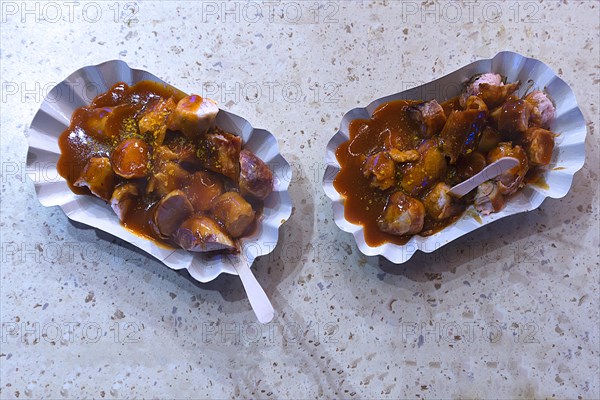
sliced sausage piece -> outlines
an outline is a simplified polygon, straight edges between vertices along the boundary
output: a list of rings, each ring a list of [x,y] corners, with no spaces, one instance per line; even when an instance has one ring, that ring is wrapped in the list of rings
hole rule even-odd
[[[480,97],[476,96],[471,96],[466,100],[465,109],[468,110],[475,110],[482,111],[486,113],[488,113],[489,108],[486,104]]]
[[[520,161],[518,165],[506,171],[501,175],[496,178],[499,190],[502,195],[509,195],[517,191],[523,185],[524,179],[529,167],[528,160],[525,150],[519,145],[513,147],[510,142],[502,142],[494,149],[489,152],[487,158],[488,164],[489,164],[503,157],[513,157]]]
[[[121,177],[128,179],[145,177],[150,172],[150,148],[146,142],[138,138],[131,138],[122,141],[113,151],[111,155],[111,160],[114,172]]]
[[[164,238],[171,237],[183,222],[193,214],[193,207],[185,195],[181,190],[174,190],[161,199],[156,206],[154,213],[154,225],[159,235]]]
[[[423,203],[428,215],[429,215],[436,220],[443,220],[459,214],[462,210],[462,206],[456,202],[454,198],[447,193],[451,189],[446,183],[438,182],[424,199]]]
[[[420,232],[423,228],[425,213],[425,207],[420,201],[401,192],[397,191],[390,196],[381,216],[377,219],[379,229],[385,232],[396,235],[415,234]]]
[[[160,163],[156,166],[154,171],[148,180],[148,184],[146,188],[147,193],[155,193],[162,197],[163,196],[172,191],[183,187],[189,176],[189,173],[176,162],[168,161]]]
[[[370,178],[370,186],[385,190],[394,185],[395,181],[395,163],[387,152],[378,152],[367,157],[362,166],[362,170],[363,174],[366,178]]]
[[[167,99],[159,98],[152,102],[142,113],[138,123],[138,127],[141,134],[149,136],[154,147],[162,145],[166,132],[169,118],[177,106],[172,98]]]
[[[460,157],[457,163],[456,167],[457,177],[459,180],[461,182],[475,175],[485,168],[487,164],[486,159],[481,153],[475,151],[465,156]]]
[[[455,164],[460,154],[467,154],[473,150],[477,149],[486,120],[487,116],[487,112],[476,108],[472,108],[461,111],[455,111],[451,112],[445,125],[440,135],[440,139],[442,151],[446,156],[450,158],[450,164]]]
[[[215,174],[204,171],[199,171],[188,177],[187,180],[186,186],[183,190],[186,194],[193,207],[195,212],[207,211],[211,209],[213,205],[213,201],[224,192],[223,182]]]
[[[544,128],[548,128],[550,124],[555,118],[555,108],[549,97],[540,90],[529,93],[524,99],[533,106],[530,122],[530,125]]]
[[[410,117],[420,124],[421,130],[421,136],[425,138],[430,138],[433,136],[438,134],[442,129],[446,121],[446,116],[441,105],[434,99],[429,101],[418,104],[407,108]]]
[[[523,143],[526,150],[529,161],[532,165],[541,166],[550,164],[554,147],[554,140],[555,134],[552,132],[541,128],[533,127],[526,131]]]
[[[485,84],[497,86],[502,85],[502,76],[498,74],[492,73],[483,73],[485,74],[475,75],[467,85],[465,92],[467,96],[476,96],[480,91],[480,85]]]
[[[427,140],[419,146],[418,151],[421,157],[415,162],[406,164],[402,166],[402,177],[400,183],[405,192],[413,196],[417,196],[423,193],[429,189],[438,181],[447,174],[447,164],[446,159],[438,147],[435,140]]]
[[[107,201],[110,200],[115,184],[116,179],[110,160],[106,157],[93,157],[88,160],[85,166],[80,177],[74,182],[74,186],[82,187],[86,187],[95,195]]]
[[[213,201],[213,212],[216,218],[222,222],[227,232],[234,238],[242,236],[255,219],[255,213],[251,206],[242,196],[235,192],[226,192]]]
[[[465,89],[460,97],[459,102],[462,107],[465,107],[466,101],[470,96],[477,96],[481,94],[482,90],[482,85],[488,85],[488,87],[492,86],[496,87],[500,87],[504,85],[502,81],[503,79],[501,75],[493,73],[486,73],[482,74],[473,76],[467,84]]]
[[[199,138],[197,144],[197,156],[203,167],[210,170],[221,174],[237,182],[240,172],[240,155],[242,142],[240,137],[224,132],[206,134]]]
[[[124,221],[125,217],[133,205],[134,205],[135,199],[139,194],[140,192],[136,184],[129,182],[127,182],[115,188],[115,189],[110,200],[111,207],[117,215],[119,217],[120,221]]]
[[[133,122],[136,112],[136,108],[130,104],[122,104],[111,107],[105,106],[104,107],[92,108],[92,106],[79,108],[74,113],[74,119],[81,121],[79,126],[90,136],[99,141],[105,143],[110,143],[119,138],[122,133],[131,134],[138,134],[137,124]]]
[[[174,241],[185,250],[196,252],[205,252],[223,250],[236,250],[235,244],[232,240],[222,229],[216,222],[207,216],[195,216],[184,221],[177,230],[174,236]]]
[[[504,103],[501,108],[492,115],[492,118],[496,119],[497,121],[498,130],[512,140],[520,140],[527,129],[528,129],[532,108],[530,103],[520,99],[510,99]]]
[[[171,161],[175,161],[183,165],[189,166],[192,169],[197,169],[202,167],[197,155],[197,149],[196,142],[189,139],[181,134],[173,132],[165,138],[165,145],[159,147],[155,152],[161,152],[158,158]]]
[[[189,138],[192,139],[198,138],[212,129],[215,125],[215,121],[219,110],[216,102],[208,98],[204,98],[198,95],[189,95],[180,100],[170,118],[168,129],[181,132]]]
[[[484,129],[482,133],[478,148],[477,150],[482,153],[485,154],[498,145],[498,144],[502,139],[502,137],[498,131],[494,128],[489,125],[487,125]]]
[[[500,191],[497,183],[493,181],[487,181],[478,186],[474,202],[474,205],[477,211],[484,215],[487,215],[491,213],[500,211],[504,206],[504,199]]]
[[[273,174],[267,165],[253,153],[247,150],[242,150],[240,153],[240,176],[239,185],[242,195],[247,196],[251,196],[258,199],[263,200],[273,191]]]
[[[82,126],[86,133],[95,139],[104,142],[112,139],[111,132],[107,128],[107,122],[113,110],[113,107],[102,107],[93,109],[83,108],[75,111],[76,114],[83,114],[86,116],[80,120],[82,120]]]
[[[494,108],[500,105],[507,100],[508,97],[518,89],[520,84],[518,81],[513,83],[508,84],[494,85],[486,83],[481,83],[479,86],[479,92],[478,96],[484,101],[489,108]]]

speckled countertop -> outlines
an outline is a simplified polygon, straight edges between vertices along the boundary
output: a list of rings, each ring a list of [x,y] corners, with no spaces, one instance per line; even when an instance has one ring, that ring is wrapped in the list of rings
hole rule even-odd
[[[1,398],[167,398],[443,398],[599,398],[599,217],[598,204],[599,144],[599,3],[569,1],[559,2],[326,2],[217,2],[1,2],[1,96],[2,228],[0,392]],[[111,59],[122,59],[133,67],[144,68],[184,90],[200,92],[220,102],[221,106],[275,133],[295,173],[290,189],[295,208],[273,253],[255,263],[255,273],[279,312],[272,324],[258,326],[237,276],[222,276],[210,284],[197,284],[184,273],[176,273],[112,237],[69,221],[59,209],[40,206],[25,168],[26,130],[45,93],[75,69]],[[419,254],[402,267],[361,255],[350,236],[334,226],[330,205],[321,188],[324,148],[346,110],[441,76],[475,60],[490,57],[503,50],[511,50],[546,61],[574,90],[588,125],[586,165],[576,174],[570,194],[560,200],[547,199],[538,210],[496,222],[431,254]]]

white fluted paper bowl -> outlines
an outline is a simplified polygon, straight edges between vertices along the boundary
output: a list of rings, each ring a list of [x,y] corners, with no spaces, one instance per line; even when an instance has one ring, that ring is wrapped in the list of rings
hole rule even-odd
[[[143,80],[150,80],[166,84],[163,80],[146,71],[130,68],[124,61],[112,60],[98,65],[81,68],[53,88],[44,99],[30,126],[28,138],[27,166],[32,171],[37,171],[32,176],[39,201],[45,206],[59,206],[70,219],[107,232],[128,242],[152,255],[172,269],[187,269],[192,277],[201,282],[211,281],[222,273],[237,274],[234,268],[225,255],[211,255],[164,248],[125,229],[109,205],[96,197],[76,194],[71,191],[65,179],[57,173],[56,167],[60,154],[58,139],[61,133],[69,126],[72,113],[76,108],[89,104],[97,94],[107,91],[113,84],[122,81],[130,85]],[[264,202],[264,209],[261,221],[253,235],[242,239],[242,254],[251,265],[256,257],[270,253],[277,243],[279,228],[290,216],[292,207],[288,189],[291,171],[288,163],[280,153],[276,138],[267,130],[254,128],[246,119],[220,109],[217,118],[217,126],[243,138],[243,147],[249,149],[270,166],[274,176],[274,190]]]
[[[492,59],[479,60],[432,82],[395,94],[375,100],[364,108],[355,108],[344,115],[339,130],[328,143],[326,150],[326,168],[323,180],[323,187],[327,196],[331,199],[336,225],[345,232],[352,233],[361,252],[368,256],[380,255],[397,264],[407,262],[416,251],[431,252],[468,233],[504,217],[535,209],[540,206],[546,197],[561,198],[567,194],[571,186],[574,174],[583,166],[585,159],[585,139],[587,131],[585,122],[574,95],[569,86],[553,72],[551,68],[540,61],[507,51],[499,53]],[[344,197],[333,187],[333,181],[340,170],[340,165],[335,155],[335,151],[341,144],[349,139],[349,123],[355,119],[369,119],[376,108],[383,103],[400,99],[445,100],[460,94],[465,82],[474,75],[487,72],[493,72],[506,76],[509,82],[519,80],[522,84],[518,92],[521,96],[528,86],[528,81],[532,81],[533,88],[547,91],[556,104],[556,117],[550,127],[557,135],[551,163],[542,175],[549,188],[529,184],[509,199],[504,209],[500,212],[481,217],[480,223],[467,212],[454,223],[437,233],[427,237],[415,235],[404,246],[388,243],[374,247],[368,245],[365,241],[363,227],[349,222],[344,216]]]

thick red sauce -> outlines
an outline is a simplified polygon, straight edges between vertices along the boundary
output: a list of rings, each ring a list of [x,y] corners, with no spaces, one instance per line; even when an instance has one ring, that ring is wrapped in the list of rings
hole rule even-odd
[[[370,179],[365,177],[361,168],[363,164],[365,155],[374,153],[394,147],[407,150],[416,148],[424,141],[419,135],[419,125],[409,117],[406,108],[420,101],[398,100],[380,105],[374,112],[371,119],[356,119],[351,122],[349,128],[350,140],[340,145],[336,152],[337,159],[341,166],[341,170],[335,178],[333,183],[337,191],[345,197],[345,217],[349,222],[364,226],[365,242],[371,246],[378,246],[387,242],[401,245],[406,243],[412,235],[398,236],[381,231],[377,224],[377,219],[381,215],[390,194],[397,189],[397,185],[385,191],[378,190],[370,186]],[[459,216],[442,221],[436,221],[426,216],[423,230],[421,235],[434,233],[453,223]],[[442,105],[446,113],[458,107],[456,99],[452,99]],[[402,170],[397,168],[397,182],[400,178]],[[422,200],[423,196],[415,196]]]
[[[151,139],[140,135],[137,126],[137,119],[147,104],[156,98],[173,99],[176,103],[187,95],[171,86],[150,81],[142,81],[130,87],[123,83],[117,84],[108,91],[96,97],[89,106],[78,108],[73,114],[69,128],[64,131],[59,138],[59,145],[61,152],[57,167],[59,174],[65,178],[74,193],[86,195],[93,195],[86,187],[73,186],[80,176],[89,159],[93,157],[110,157],[114,149],[125,139],[134,138],[145,140],[151,145]],[[129,210],[122,222],[124,226],[138,235],[153,240],[159,244],[176,245],[170,241],[160,238],[153,227],[153,208],[160,199],[150,195],[142,195],[135,198],[134,206]],[[168,132],[165,144],[179,148],[189,147],[195,154],[197,150],[194,143],[178,132]],[[101,109],[105,107],[113,107],[112,114],[100,129],[98,123],[106,113]],[[248,199],[257,216],[261,214],[263,205],[261,201]],[[232,187],[236,184],[222,175],[214,174],[215,179],[221,180],[226,187]],[[136,181],[144,188],[146,184],[146,178],[140,178]],[[248,235],[256,228],[256,219],[247,232]],[[126,179],[117,176],[116,186]],[[191,175],[195,169],[189,169]]]

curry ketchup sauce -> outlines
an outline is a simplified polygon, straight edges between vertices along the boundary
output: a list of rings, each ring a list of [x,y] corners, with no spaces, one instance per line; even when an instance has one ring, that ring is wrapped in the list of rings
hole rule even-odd
[[[396,166],[395,185],[383,191],[371,186],[370,178],[364,176],[362,166],[367,156],[378,152],[396,148],[400,150],[409,150],[416,149],[427,140],[420,135],[420,125],[409,116],[408,107],[422,102],[413,100],[396,100],[379,105],[370,119],[357,119],[352,121],[349,126],[350,139],[339,146],[336,152],[336,157],[342,168],[333,181],[335,189],[344,197],[344,215],[349,222],[363,226],[365,241],[369,246],[375,247],[388,242],[400,245],[406,244],[413,235],[396,235],[384,232],[378,227],[378,220],[382,213],[391,194],[397,191],[403,191],[401,181],[404,173],[408,170],[410,163]],[[441,230],[456,221],[460,215],[437,221],[426,214],[421,235],[430,235]],[[446,114],[458,108],[458,98],[453,98],[441,104]],[[428,190],[421,190],[419,195],[408,193],[422,202]],[[454,167],[448,167],[448,174],[454,173]],[[418,182],[417,186],[426,184],[431,182]],[[446,180],[441,176],[441,181]]]
[[[418,135],[418,128],[417,123],[410,119],[406,110],[408,106],[418,103],[417,101],[398,100],[382,104],[374,112],[371,119],[356,119],[351,122],[349,128],[350,140],[340,145],[336,152],[336,156],[341,168],[333,183],[337,191],[345,197],[345,218],[352,223],[362,225],[364,229],[366,243],[371,246],[377,246],[386,242],[398,244],[405,244],[411,236],[399,236],[382,232],[377,225],[377,218],[381,215],[389,196],[394,190],[380,191],[370,186],[370,180],[365,177],[361,168],[366,155],[394,147],[401,149],[411,149],[417,147],[422,140]]]
[[[173,97],[176,102],[185,96],[185,93],[166,85],[151,81],[142,81],[132,86],[122,83],[116,84],[107,91],[95,97],[89,106],[81,107],[75,110],[72,116],[70,126],[59,136],[59,146],[61,153],[57,166],[58,173],[65,178],[71,190],[77,194],[92,194],[87,187],[80,187],[73,185],[80,176],[89,159],[93,157],[110,157],[113,150],[123,139],[129,136],[136,136],[137,132],[135,118],[153,98],[166,98]],[[152,239],[158,244],[164,244],[164,240],[158,237],[150,225],[151,218],[151,209],[154,204],[145,197],[140,196],[123,222],[124,226],[141,236]],[[111,116],[101,123],[102,119],[110,112]],[[117,176],[118,182],[124,181]]]

